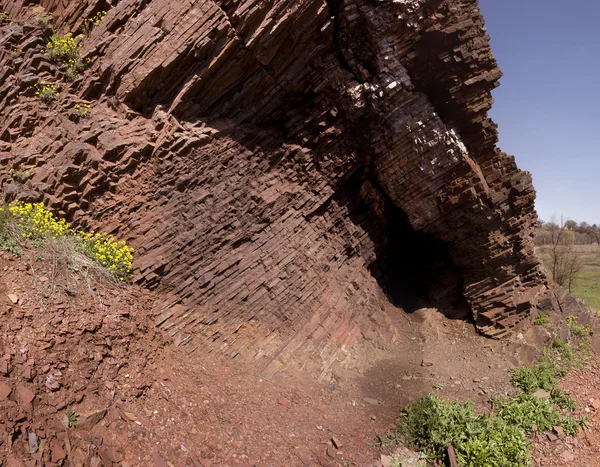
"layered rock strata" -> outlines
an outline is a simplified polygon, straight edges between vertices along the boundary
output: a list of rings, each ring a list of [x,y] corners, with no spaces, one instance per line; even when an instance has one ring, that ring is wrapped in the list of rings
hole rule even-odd
[[[547,280],[533,251],[534,193],[530,177],[497,147],[496,126],[487,116],[500,75],[476,0],[418,0],[384,1],[351,0],[97,1],[68,2],[44,0],[39,3],[52,14],[51,27],[57,32],[77,31],[84,18],[106,9],[107,17],[84,36],[82,52],[92,63],[73,83],[43,52],[48,32],[35,25],[35,15],[27,1],[0,2],[10,19],[0,28],[0,123],[2,188],[8,197],[41,200],[76,222],[113,231],[136,247],[135,282],[157,291],[156,324],[173,336],[177,344],[206,345],[234,355],[246,348],[279,361],[303,348],[329,360],[340,346],[363,339],[392,338],[384,308],[393,287],[385,278],[389,267],[402,268],[402,264],[385,265],[390,246],[405,239],[391,227],[394,215],[405,216],[411,228],[444,244],[477,327],[484,335],[500,337],[528,316],[546,296]],[[47,107],[34,96],[33,85],[40,80],[61,82],[61,96]],[[72,110],[75,102],[88,102],[92,108],[87,118],[77,119]],[[14,179],[9,168],[36,167],[26,181]]]

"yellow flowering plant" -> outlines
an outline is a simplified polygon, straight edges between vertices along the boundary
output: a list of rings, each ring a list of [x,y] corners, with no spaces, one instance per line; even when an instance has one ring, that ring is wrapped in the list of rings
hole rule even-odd
[[[86,32],[90,30],[94,25],[99,25],[106,15],[107,11],[102,11],[100,12],[99,12],[95,15],[91,17],[84,19],[82,25],[82,29]]]
[[[18,201],[13,201],[8,206],[8,210],[15,218],[24,238],[30,240],[41,240],[47,237],[56,237],[64,234],[70,229],[65,220],[56,218],[53,214],[44,207],[43,203],[25,203]]]
[[[65,73],[68,79],[75,80],[80,72],[92,61],[88,58],[82,59],[80,51],[80,45],[83,35],[74,37],[72,33],[67,33],[63,36],[53,34],[46,46],[45,52],[52,61],[63,63],[66,67]]]
[[[35,95],[41,99],[44,103],[49,104],[56,100],[60,94],[58,90],[59,86],[43,81],[39,84],[35,84]]]
[[[118,279],[123,280],[128,277],[131,271],[134,249],[127,246],[126,242],[122,241],[116,241],[113,236],[105,233],[76,231],[76,236],[81,247],[81,251],[87,256],[95,260],[110,271]]]
[[[53,213],[44,207],[43,203],[26,203],[18,201],[12,201],[6,208],[15,220],[21,236],[26,240],[38,243],[50,238],[68,237],[74,239],[78,250],[85,255],[103,266],[115,277],[120,280],[126,280],[131,273],[134,249],[129,247],[124,241],[118,241],[111,235],[103,233],[81,231],[72,229],[65,219],[56,217]],[[0,213],[4,209],[0,208]]]
[[[89,113],[91,108],[90,104],[81,104],[77,103],[74,107],[75,114],[80,118],[86,118]]]

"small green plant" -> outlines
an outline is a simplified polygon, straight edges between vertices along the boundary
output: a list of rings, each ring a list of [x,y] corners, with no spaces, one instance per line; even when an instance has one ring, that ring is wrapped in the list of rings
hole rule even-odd
[[[33,167],[27,168],[21,163],[17,169],[13,168],[10,169],[9,172],[11,174],[12,178],[19,182],[24,183],[32,174],[35,168]]]
[[[580,337],[589,337],[592,333],[592,329],[588,326],[582,325],[578,323],[575,316],[569,316],[567,319],[567,325],[569,330],[573,336]]]
[[[542,325],[547,324],[549,320],[547,315],[543,314],[545,313],[540,312],[534,321],[534,325]]]
[[[39,84],[35,84],[35,95],[48,105],[55,101],[59,96],[60,94],[58,90],[59,86],[43,81]]]
[[[16,59],[23,53],[23,51],[22,49],[18,49],[15,47],[14,47],[11,52],[11,59],[15,60]]]
[[[16,257],[20,257],[21,251],[17,241],[4,235],[5,234],[0,233],[0,249],[12,254],[12,255]]]
[[[574,411],[576,406],[575,400],[566,394],[563,390],[559,389],[554,389],[551,393],[551,399],[553,403],[562,409],[572,411]]]
[[[438,383],[437,383],[432,387],[436,390],[440,391],[442,390],[444,386],[442,384]]]
[[[76,427],[78,422],[79,414],[75,412],[72,410],[68,410],[65,415],[64,414],[63,421],[64,425],[70,428],[72,428]]]
[[[33,9],[33,11],[35,15],[35,20],[39,27],[43,28],[44,29],[48,26],[50,22],[52,17],[52,13],[49,13],[45,11],[43,7],[37,7]]]
[[[75,113],[79,118],[83,118],[87,117],[90,111],[91,107],[89,104],[75,104],[74,109]]]
[[[4,24],[12,22],[11,21],[9,17],[7,12],[3,11],[1,11],[0,14],[0,24]]]
[[[84,32],[88,32],[93,26],[100,24],[106,15],[107,13],[106,11],[102,11],[100,12],[99,12],[95,15],[91,17],[84,19],[83,23],[82,24],[82,28]]]

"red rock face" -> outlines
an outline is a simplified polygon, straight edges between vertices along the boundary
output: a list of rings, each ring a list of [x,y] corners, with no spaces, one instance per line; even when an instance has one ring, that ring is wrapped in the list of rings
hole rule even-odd
[[[401,259],[385,266],[391,247],[406,241],[394,218],[401,215],[413,229],[442,244],[450,258],[446,265],[458,275],[461,291],[482,334],[500,337],[526,317],[543,298],[548,283],[533,252],[534,196],[530,175],[519,170],[513,158],[496,149],[497,131],[487,115],[501,73],[492,55],[476,0],[410,0],[395,2],[348,0],[215,1],[61,2],[53,0],[41,4],[54,13],[51,26],[58,31],[76,30],[84,18],[106,8],[108,16],[83,39],[83,53],[92,59],[91,67],[72,83],[64,82],[61,97],[48,109],[35,98],[30,88],[40,79],[57,81],[63,75],[41,52],[45,43],[25,2],[0,2],[9,15],[24,22],[1,26],[0,124],[2,185],[8,196],[43,200],[72,220],[112,231],[136,247],[135,281],[157,291],[156,323],[181,343],[206,345],[234,355],[244,349],[281,360],[297,351],[318,351],[325,362],[334,356],[327,345],[390,337],[384,309],[394,285],[385,280],[390,267],[402,269]],[[93,106],[88,118],[75,123],[71,107],[82,98]],[[25,183],[13,180],[7,171],[22,164],[37,167]],[[9,53],[14,47],[24,51],[16,58]],[[406,251],[420,246],[408,243]]]

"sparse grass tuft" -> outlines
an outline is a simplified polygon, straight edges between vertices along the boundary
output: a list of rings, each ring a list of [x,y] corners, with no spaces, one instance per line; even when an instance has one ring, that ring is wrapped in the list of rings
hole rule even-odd
[[[37,7],[33,9],[33,11],[35,15],[35,20],[39,27],[43,29],[47,28],[49,24],[52,17],[52,13],[46,12],[43,7]]]
[[[13,168],[10,169],[9,172],[11,174],[12,178],[19,182],[24,183],[32,174],[35,168],[36,167],[31,167],[27,168],[22,163],[17,169]]]

